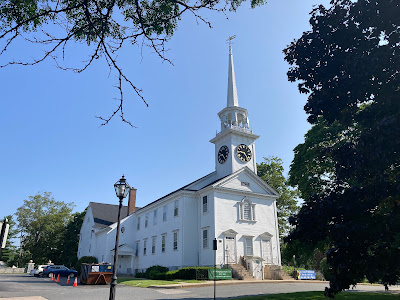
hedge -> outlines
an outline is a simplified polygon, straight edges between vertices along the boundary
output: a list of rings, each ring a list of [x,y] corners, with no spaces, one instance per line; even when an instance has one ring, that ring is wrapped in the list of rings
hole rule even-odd
[[[208,279],[208,270],[214,268],[210,267],[187,267],[176,270],[168,271],[168,268],[161,266],[157,265],[149,268],[143,273],[139,272],[134,276],[137,278],[143,278],[159,280],[166,280],[181,279],[192,280],[201,279],[205,280]]]

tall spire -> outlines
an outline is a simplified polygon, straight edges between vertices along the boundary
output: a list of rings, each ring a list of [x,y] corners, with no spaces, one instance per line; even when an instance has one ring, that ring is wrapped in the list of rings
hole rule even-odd
[[[238,100],[236,84],[234,69],[233,60],[232,49],[230,44],[229,47],[229,62],[228,77],[228,81],[227,102],[227,107],[238,107]]]

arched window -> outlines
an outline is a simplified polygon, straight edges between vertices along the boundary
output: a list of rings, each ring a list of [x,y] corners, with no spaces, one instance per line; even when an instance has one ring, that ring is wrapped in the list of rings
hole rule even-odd
[[[255,221],[255,204],[251,204],[253,203],[249,200],[250,199],[244,198],[241,202],[239,206],[240,210],[240,220],[245,221]]]

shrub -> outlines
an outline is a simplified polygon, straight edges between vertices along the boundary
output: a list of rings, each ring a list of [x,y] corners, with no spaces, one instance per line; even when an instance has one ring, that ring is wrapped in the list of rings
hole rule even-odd
[[[162,273],[155,270],[151,270],[153,271],[150,271],[149,275],[149,279],[158,280],[165,280],[166,278],[166,273]]]
[[[186,279],[190,280],[195,279],[208,279],[208,270],[214,268],[210,267],[184,267],[186,268],[179,269],[177,273],[175,274],[177,279]]]
[[[145,278],[145,273],[143,272],[138,272],[135,274],[135,278]]]
[[[179,271],[180,270],[171,270],[173,271],[169,271],[165,273],[165,279],[168,280],[178,279],[177,275]]]
[[[330,281],[331,277],[331,268],[328,263],[326,258],[325,258],[321,260],[320,265],[321,271],[325,279],[325,280]]]
[[[81,270],[81,267],[83,263],[87,263],[91,264],[94,263],[98,263],[98,261],[96,257],[90,256],[84,256],[80,258],[76,264],[76,269],[80,274]]]
[[[155,265],[150,267],[145,271],[145,277],[143,278],[154,279],[150,277],[150,274],[155,274],[155,272],[160,273],[164,273],[164,274],[170,270],[166,267],[164,267],[159,265]]]

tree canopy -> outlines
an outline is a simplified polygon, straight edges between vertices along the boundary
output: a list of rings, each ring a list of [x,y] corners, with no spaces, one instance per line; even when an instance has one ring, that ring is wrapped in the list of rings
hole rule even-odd
[[[134,84],[125,74],[117,58],[120,49],[128,45],[138,45],[139,49],[144,46],[150,47],[163,61],[171,61],[165,56],[166,44],[177,28],[179,21],[184,14],[191,14],[197,19],[211,27],[211,23],[204,17],[204,11],[213,11],[225,13],[229,9],[234,11],[244,0],[229,0],[225,1],[215,0],[191,0],[185,1],[175,0],[49,0],[5,0],[0,2],[0,58],[20,38],[44,50],[42,54],[37,56],[30,60],[26,57],[0,64],[1,68],[8,65],[34,65],[42,62],[47,59],[53,59],[59,68],[80,73],[84,71],[99,58],[103,58],[118,79],[117,88],[119,92],[119,107],[107,118],[99,117],[106,125],[118,112],[122,120],[132,125],[129,121],[124,118],[123,103],[123,83],[131,88],[138,97],[147,105],[141,89]],[[87,59],[82,62],[80,58],[75,60],[76,66],[65,65],[64,57],[68,55],[70,46],[77,43],[86,43],[88,47]],[[252,7],[264,4],[266,0],[250,0]]]
[[[264,161],[257,165],[257,174],[273,188],[277,191],[280,196],[277,200],[277,206],[278,220],[280,238],[288,234],[290,227],[288,221],[289,216],[293,215],[297,212],[298,208],[296,199],[297,197],[297,190],[290,188],[284,175],[283,160],[277,157],[269,157],[264,159]]]
[[[79,239],[80,230],[86,213],[86,211],[80,213],[78,212],[73,214],[71,219],[65,228],[63,232],[62,238],[60,241],[59,253],[57,259],[65,265],[71,267],[75,267],[78,260],[77,255],[78,251]],[[80,268],[76,270],[80,271]]]
[[[48,259],[55,261],[61,251],[60,246],[62,243],[66,226],[72,219],[71,214],[74,204],[72,203],[65,203],[61,201],[56,201],[49,192],[42,192],[33,196],[29,196],[29,200],[24,200],[23,206],[19,207],[16,214],[21,232],[23,236],[22,243],[24,251],[29,252],[30,258],[36,263],[47,263]]]
[[[371,282],[381,281],[386,284],[395,284],[400,278],[400,86],[400,2],[393,0],[357,0],[333,0],[329,9],[319,5],[312,11],[310,22],[312,29],[290,44],[284,51],[286,60],[291,66],[287,76],[290,81],[298,81],[299,92],[309,94],[305,109],[309,115],[308,120],[313,126],[306,136],[305,143],[295,148],[295,156],[290,173],[290,182],[298,187],[305,202],[298,215],[290,220],[295,229],[288,238],[288,242],[302,241],[316,247],[321,243],[328,243],[327,261],[331,268],[331,282],[325,293],[330,296],[366,278]]]

